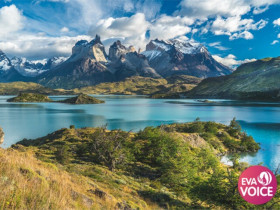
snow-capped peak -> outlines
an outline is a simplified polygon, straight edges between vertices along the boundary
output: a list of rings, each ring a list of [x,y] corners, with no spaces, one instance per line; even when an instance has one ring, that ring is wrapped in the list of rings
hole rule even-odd
[[[6,55],[0,50],[0,71],[6,71],[10,70],[12,66],[10,61]]]
[[[68,58],[64,57],[54,57],[50,59],[34,60],[31,61],[24,58],[13,57],[11,60],[11,63],[14,68],[21,74],[24,76],[34,77],[39,75],[55,67],[63,62]]]
[[[206,50],[206,48],[200,43],[199,43],[192,39],[188,39],[187,37],[183,36],[168,40],[167,42],[175,46],[176,50],[177,50],[184,54],[195,54],[199,53],[207,51]]]
[[[169,50],[174,49],[183,54],[195,54],[205,52],[207,52],[207,50],[202,44],[197,42],[192,39],[188,39],[187,37],[183,36],[179,37],[178,37],[171,39],[165,41],[156,39],[151,41],[150,42],[146,47],[146,51],[142,52],[143,56],[144,55],[150,60],[154,59],[156,57],[161,54],[161,53],[171,51]]]

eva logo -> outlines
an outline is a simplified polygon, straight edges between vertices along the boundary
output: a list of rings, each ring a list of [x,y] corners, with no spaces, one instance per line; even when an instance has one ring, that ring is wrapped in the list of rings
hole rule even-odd
[[[269,185],[272,181],[272,176],[267,170],[266,172],[262,172],[258,177],[258,182],[263,185],[265,186]]]
[[[257,205],[258,205],[266,203],[272,199],[276,192],[277,188],[277,181],[275,176],[272,171],[271,172],[268,168],[261,166],[252,166],[247,169],[243,172],[239,178],[238,187],[239,192],[243,199],[250,203]]]

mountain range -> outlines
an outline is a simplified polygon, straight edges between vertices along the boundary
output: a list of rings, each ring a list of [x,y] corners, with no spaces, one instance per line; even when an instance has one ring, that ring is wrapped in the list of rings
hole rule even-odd
[[[0,82],[25,81],[29,81],[36,82],[51,88],[62,88],[69,89],[99,84],[99,83],[121,81],[129,77],[138,76],[156,78],[165,78],[174,75],[187,75],[205,78],[232,74],[232,70],[216,61],[202,44],[181,37],[164,41],[156,39],[152,40],[148,43],[144,52],[137,52],[133,46],[126,47],[119,41],[114,42],[109,49],[108,55],[100,38],[97,34],[95,38],[89,42],[85,40],[78,41],[72,49],[72,55],[68,58],[52,58],[44,62],[33,62],[23,58],[15,58],[9,59],[1,50],[0,59]]]

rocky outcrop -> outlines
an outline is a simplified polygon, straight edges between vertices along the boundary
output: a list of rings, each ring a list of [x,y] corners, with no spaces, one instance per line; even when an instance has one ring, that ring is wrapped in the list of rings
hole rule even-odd
[[[128,48],[127,49],[124,45],[123,46],[119,40],[115,42],[110,46],[109,51],[109,58],[111,61],[115,61],[121,58],[121,56],[123,56],[130,52],[136,52],[135,48],[132,46],[131,46]]]
[[[86,86],[95,85],[104,82],[110,82],[115,81],[114,74],[108,69],[107,64],[107,57],[104,46],[101,41],[98,35],[90,42],[83,40],[76,43],[72,50],[72,56],[62,64],[47,72],[41,75],[37,78],[37,82],[51,88],[60,88],[69,89]]]
[[[183,138],[183,140],[189,144],[190,144],[191,147],[198,148],[209,148],[209,145],[202,137],[201,138],[199,134],[195,133],[193,133],[188,134],[181,134]]]
[[[95,40],[94,38],[91,42],[85,41],[87,40],[82,40],[76,43],[72,50],[72,55],[69,59],[68,62],[72,62],[76,61],[80,59],[86,59],[88,58],[93,60],[97,62],[107,62],[107,56],[105,50],[105,48],[100,39],[100,36],[96,35]]]
[[[116,80],[123,80],[129,77],[136,76],[148,77],[155,78],[161,78],[161,77],[154,69],[150,67],[148,62],[145,56],[136,52],[130,52],[126,54],[121,56],[118,60],[115,60],[115,62],[112,62],[109,67],[115,72]]]

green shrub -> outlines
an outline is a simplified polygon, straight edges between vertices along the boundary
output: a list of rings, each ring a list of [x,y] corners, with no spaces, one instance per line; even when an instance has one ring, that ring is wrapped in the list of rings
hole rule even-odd
[[[62,146],[58,146],[55,153],[55,157],[57,160],[58,161],[62,164],[66,164],[70,162],[70,151],[69,153],[70,147],[68,145],[64,145]]]

